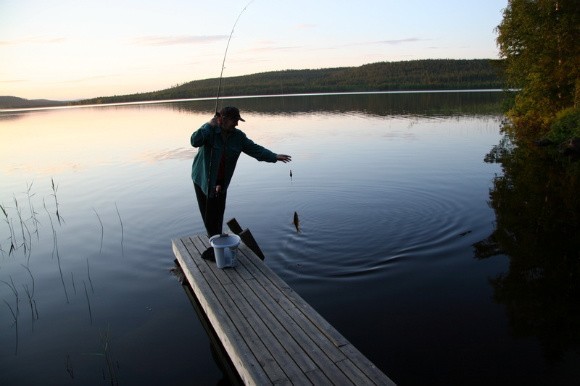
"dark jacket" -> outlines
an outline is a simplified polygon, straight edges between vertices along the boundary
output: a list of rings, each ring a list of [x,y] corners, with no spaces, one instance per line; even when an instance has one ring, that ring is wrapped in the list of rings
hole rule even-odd
[[[250,139],[239,129],[235,128],[224,143],[221,134],[221,129],[219,126],[213,127],[206,123],[191,135],[191,146],[200,148],[193,161],[191,177],[194,183],[201,187],[204,192],[208,195],[208,174],[210,166],[210,157],[212,157],[211,166],[211,176],[209,180],[209,186],[215,187],[217,175],[222,153],[225,149],[226,153],[225,174],[221,190],[226,191],[230,183],[239,157],[242,152],[258,160],[275,163],[277,155],[271,151],[255,143]]]

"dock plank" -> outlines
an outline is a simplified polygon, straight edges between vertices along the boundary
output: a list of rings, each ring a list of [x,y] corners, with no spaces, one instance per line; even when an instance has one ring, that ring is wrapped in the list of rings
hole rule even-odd
[[[344,355],[341,351],[337,349],[341,345],[347,344],[346,340],[340,339],[328,340],[328,326],[324,326],[325,330],[322,332],[318,325],[312,323],[305,312],[309,311],[302,306],[300,308],[286,296],[284,292],[270,282],[264,282],[263,285],[255,289],[261,298],[266,299],[272,307],[276,306],[280,307],[285,311],[284,315],[292,318],[291,323],[302,329],[312,341],[315,344],[329,356],[332,361],[336,362],[344,359]]]
[[[246,245],[241,244],[238,250],[238,264],[235,268],[218,269],[215,263],[202,260],[201,253],[210,246],[206,235],[195,235],[172,240],[173,250],[197,299],[243,382],[250,385],[279,384],[354,385],[395,385],[390,379],[358,350],[278,276]]]
[[[305,323],[304,315],[296,312],[296,309],[288,309],[280,306],[283,298],[281,294],[268,292],[263,286],[252,286],[247,289],[254,292],[256,301],[262,302],[262,306],[268,310],[273,310],[278,309],[278,312],[274,315],[277,320],[279,325],[284,329],[286,333],[293,337],[302,350],[307,347],[308,348],[307,355],[321,367],[327,367],[332,366],[332,363],[345,359],[344,354],[335,346],[321,335],[318,330],[313,329],[311,324]],[[241,258],[242,266],[239,270],[243,271],[245,260]],[[306,372],[314,369],[304,368]]]
[[[272,339],[268,339],[270,344],[279,349],[277,351],[281,358],[285,357],[285,364],[297,364],[303,373],[318,368],[310,357],[302,355],[303,351],[302,347],[296,341],[296,336],[283,334],[279,334],[288,328],[285,324],[292,323],[288,320],[279,321],[278,316],[272,313],[272,308],[267,307],[263,302],[249,287],[246,283],[240,281],[235,284],[240,286],[239,290],[245,294],[246,298],[239,299],[240,304],[246,308],[245,316],[259,325],[262,336],[272,337]],[[280,337],[293,336],[294,339],[285,339],[281,340]],[[292,362],[287,360],[293,358]],[[297,330],[295,334],[300,334]]]
[[[269,355],[269,351],[265,347],[260,345],[260,340],[243,321],[236,325],[233,318],[227,313],[226,309],[230,308],[230,315],[234,310],[232,300],[224,296],[222,305],[211,288],[210,284],[215,284],[210,277],[202,275],[203,265],[197,266],[192,259],[182,258],[182,256],[187,256],[195,252],[190,248],[195,248],[191,240],[183,239],[173,245],[177,248],[176,256],[182,265],[183,271],[207,316],[235,366],[244,383],[267,384],[270,380],[283,378],[283,372],[281,368],[277,367],[275,359]]]

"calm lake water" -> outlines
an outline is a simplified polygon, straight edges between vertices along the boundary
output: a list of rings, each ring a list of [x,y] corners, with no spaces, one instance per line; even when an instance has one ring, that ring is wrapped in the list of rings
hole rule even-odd
[[[225,100],[239,107],[246,122],[239,125],[251,139],[278,153],[292,154],[293,163],[262,164],[247,156],[241,157],[229,191],[226,219],[235,217],[243,227],[250,228],[266,256],[266,263],[399,385],[534,384],[574,384],[580,377],[579,318],[566,319],[571,304],[578,304],[578,284],[555,318],[527,313],[523,319],[531,325],[542,325],[545,319],[552,320],[548,329],[522,329],[514,311],[521,303],[502,290],[514,269],[515,252],[497,246],[499,204],[493,194],[503,176],[502,164],[483,160],[502,140],[499,92],[430,93],[297,96]],[[123,385],[215,385],[224,378],[210,350],[210,342],[174,271],[171,239],[203,232],[189,172],[196,150],[189,146],[190,133],[211,117],[214,101],[183,102],[10,112],[0,113],[0,346],[0,385],[118,384]],[[301,219],[301,234],[291,224],[295,210]],[[559,299],[556,292],[546,298]]]

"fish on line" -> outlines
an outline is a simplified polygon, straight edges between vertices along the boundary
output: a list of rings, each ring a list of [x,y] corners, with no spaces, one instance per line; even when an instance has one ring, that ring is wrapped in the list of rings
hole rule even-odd
[[[300,223],[297,212],[295,210],[293,218],[293,223],[295,227],[297,232],[300,233]]]

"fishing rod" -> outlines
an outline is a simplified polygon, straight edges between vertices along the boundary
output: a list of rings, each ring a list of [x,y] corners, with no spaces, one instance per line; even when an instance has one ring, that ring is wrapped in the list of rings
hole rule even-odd
[[[224,54],[219,80],[215,108],[215,116],[219,118],[220,114],[218,108],[219,101],[226,59],[231,39],[235,30],[235,28],[240,18],[247,8],[254,0],[250,0],[238,15],[233,25],[229,36]],[[209,200],[211,196],[211,178],[213,158],[214,147],[215,139],[215,128],[212,132],[212,139],[210,147],[210,152],[209,167],[207,179],[207,195],[205,207],[204,224],[208,224],[207,223]],[[214,197],[217,197],[218,192],[214,191]]]
[[[254,0],[250,0],[246,5],[241,11],[237,17],[231,31],[229,36],[224,54],[219,80],[217,93],[216,100],[215,111],[217,116],[219,116],[218,104],[220,96],[223,77],[223,72],[225,68],[225,64],[228,51],[230,43],[232,37],[236,26],[240,18],[247,8]]]

